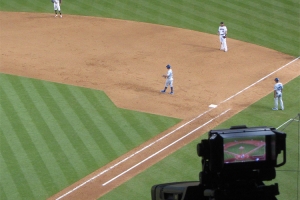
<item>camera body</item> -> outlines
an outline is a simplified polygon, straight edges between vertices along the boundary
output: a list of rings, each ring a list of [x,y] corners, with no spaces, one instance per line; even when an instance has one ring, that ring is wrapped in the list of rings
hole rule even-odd
[[[279,192],[277,183],[269,186],[264,185],[263,181],[271,180],[276,177],[275,167],[280,167],[286,163],[286,134],[278,131],[274,128],[268,127],[248,127],[244,125],[239,126],[233,126],[229,129],[210,130],[208,134],[208,139],[203,140],[197,144],[197,155],[202,158],[202,170],[199,174],[199,181],[195,182],[166,183],[152,186],[151,192],[152,200],[178,200],[209,199],[213,200],[242,199],[266,199],[270,200],[275,199]],[[283,150],[283,157],[279,164],[278,156]]]

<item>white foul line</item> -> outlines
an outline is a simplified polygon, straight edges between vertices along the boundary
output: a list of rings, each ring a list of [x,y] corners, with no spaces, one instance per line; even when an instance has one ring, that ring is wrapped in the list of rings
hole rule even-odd
[[[108,181],[101,185],[104,186],[121,176],[131,170],[148,160],[158,154],[171,146],[175,144],[186,137],[193,133],[204,126],[208,124],[216,119],[229,111],[231,109],[227,109],[227,110],[223,112],[217,116],[211,119],[205,123],[195,129],[187,134],[178,139],[165,147],[155,153],[143,160],[138,163],[130,168],[121,173]]]
[[[225,102],[231,99],[244,91],[255,85],[265,79],[273,74],[289,65],[294,62],[298,59],[300,58],[300,57],[297,58],[291,61],[285,65],[281,67],[269,74],[259,80],[247,87],[240,91],[234,95],[221,102],[220,104]]]
[[[139,153],[150,147],[159,141],[174,133],[175,132],[189,124],[195,120],[199,118],[205,114],[211,111],[213,109],[209,109],[211,110],[208,110],[189,121],[179,127],[167,134],[157,140],[153,142],[141,149],[142,150],[137,151],[114,165],[106,169],[95,176],[86,181],[79,185],[74,188],[61,196],[55,199],[57,200],[61,199],[69,194],[83,186],[100,176],[107,172],[116,167],[130,158]]]
[[[69,191],[56,199],[57,200],[58,200],[66,196],[74,191],[90,182],[96,178],[109,171],[127,160],[137,154],[148,148],[153,145],[157,142],[172,134],[183,127],[195,120],[214,109],[215,108],[212,108],[199,115],[195,118],[191,120],[179,127],[162,137],[157,140],[146,146],[140,150],[129,156],[125,158],[121,161],[112,166],[86,181]],[[271,73],[264,77],[247,87],[228,98],[220,103],[220,104],[224,103],[241,93],[260,82],[266,78],[280,70],[294,62],[298,59],[300,58],[300,55],[299,57],[291,61],[290,62]]]
[[[291,121],[295,121],[299,122],[299,120],[294,119],[290,119],[288,120],[278,127],[275,129],[278,129],[282,127],[284,125]]]

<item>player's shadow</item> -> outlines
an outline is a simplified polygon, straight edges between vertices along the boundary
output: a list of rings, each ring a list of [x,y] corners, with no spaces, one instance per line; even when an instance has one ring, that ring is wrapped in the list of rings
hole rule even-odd
[[[56,18],[54,17],[55,15],[56,14],[50,15],[52,14],[45,15],[47,14],[43,15],[32,16],[28,16],[25,18],[32,19],[42,19],[51,18]]]
[[[214,51],[219,50],[219,49],[215,47],[207,46],[200,45],[189,43],[184,43],[183,45],[193,47],[195,50],[196,51],[202,50],[207,51]]]

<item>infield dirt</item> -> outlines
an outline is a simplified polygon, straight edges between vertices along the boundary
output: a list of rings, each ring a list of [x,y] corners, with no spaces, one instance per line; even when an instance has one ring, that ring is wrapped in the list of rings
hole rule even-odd
[[[228,26],[228,52],[220,51],[218,36],[194,31],[145,23],[101,18],[73,16],[64,15],[63,19],[57,18],[50,14],[16,13],[0,12],[1,38],[0,72],[33,78],[79,86],[105,91],[114,103],[119,107],[183,119],[180,123],[114,161],[96,171],[50,198],[55,199],[64,195],[62,199],[97,199],[106,193],[193,140],[261,98],[273,91],[273,79],[278,76],[284,84],[299,75],[299,59],[245,90],[249,86],[295,59],[294,57],[259,46],[235,40],[230,38],[230,26]],[[176,147],[160,153],[119,177],[117,181],[113,181],[105,186],[101,185],[117,176],[174,141],[211,120],[215,119],[184,139]],[[164,86],[165,79],[161,78],[166,71],[166,64],[171,64],[174,74],[174,87],[175,95],[163,94],[159,92]],[[101,178],[95,178],[75,190],[70,191],[95,176],[155,141],[155,144],[105,173]],[[191,120],[191,122],[176,131],[171,135],[158,142],[157,139],[180,127]],[[270,99],[270,106],[264,109],[271,109],[274,100]],[[219,106],[215,108],[208,108],[211,103]],[[216,31],[219,26],[216,22]]]

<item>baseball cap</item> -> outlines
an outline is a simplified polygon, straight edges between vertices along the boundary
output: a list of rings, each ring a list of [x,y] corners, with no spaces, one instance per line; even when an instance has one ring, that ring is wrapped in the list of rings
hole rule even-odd
[[[220,24],[224,24],[224,22],[220,22]]]
[[[172,67],[169,65],[169,64],[165,67],[169,69]]]
[[[273,80],[278,81],[279,81],[279,78],[276,78]]]

